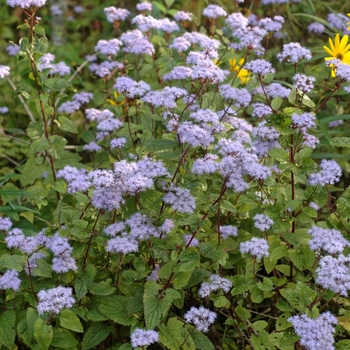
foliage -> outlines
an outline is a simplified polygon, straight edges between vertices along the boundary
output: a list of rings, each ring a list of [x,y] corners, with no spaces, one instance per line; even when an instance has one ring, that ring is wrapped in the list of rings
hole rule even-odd
[[[321,1],[284,2],[279,4],[217,2],[227,10],[227,16],[211,17],[202,12],[205,2],[153,1],[150,16],[137,21],[136,4],[125,4],[130,12],[126,20],[108,20],[106,9],[114,4],[85,0],[83,8],[67,7],[50,17],[50,6],[24,8],[7,6],[0,15],[1,47],[11,41],[18,46],[17,54],[0,58],[1,108],[0,139],[1,164],[0,191],[0,293],[2,297],[0,320],[0,344],[1,348],[60,349],[188,349],[348,349],[350,328],[349,279],[349,215],[350,199],[348,158],[350,145],[348,134],[350,77],[348,62],[332,61],[327,67],[324,58],[334,53],[348,54],[350,49],[337,38],[337,50],[323,50],[338,32],[346,43],[347,25],[327,15],[336,13]],[[191,22],[176,17],[182,9],[195,12]],[[312,21],[325,27],[317,34],[313,28],[304,36],[305,29]],[[56,35],[63,35],[63,46],[52,46]],[[342,2],[342,15],[350,10]],[[3,64],[12,68],[8,76]],[[181,37],[185,48],[175,42]]]

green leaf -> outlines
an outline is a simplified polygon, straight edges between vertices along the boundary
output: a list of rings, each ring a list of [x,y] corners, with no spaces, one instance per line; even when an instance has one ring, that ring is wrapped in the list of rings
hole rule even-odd
[[[34,270],[33,272],[35,276],[50,278],[52,277],[52,265],[48,263],[43,259],[39,259],[37,262],[37,266]]]
[[[330,144],[335,147],[341,147],[350,148],[350,137],[335,137],[330,140]]]
[[[4,345],[6,347],[13,350],[15,343],[14,344],[15,339],[15,332],[14,327],[16,319],[16,315],[15,311],[11,310],[9,311],[3,311],[0,315],[0,343]]]
[[[29,149],[29,155],[31,155],[35,153],[46,151],[49,147],[49,141],[45,138],[41,138],[36,140],[31,144],[31,145]]]
[[[251,317],[251,313],[241,305],[238,305],[235,310],[238,315],[243,321],[247,320]]]
[[[319,120],[319,123],[323,124],[327,124],[333,121],[344,120],[349,120],[350,118],[350,114],[344,114],[342,115],[338,115],[326,117]]]
[[[197,330],[195,330],[191,335],[197,349],[204,350],[213,350],[215,349],[212,343],[208,338],[207,336]]]
[[[58,117],[58,122],[56,121],[60,130],[76,134],[77,132],[78,134],[78,130],[75,124],[68,118],[64,116],[60,116],[62,117]]]
[[[45,36],[45,31],[44,27],[40,26],[42,25],[37,25],[33,28],[34,30],[34,32],[42,36]]]
[[[32,308],[28,308],[26,315],[26,320],[28,331],[32,338],[34,335],[34,325],[35,323],[38,318],[38,312],[34,309]]]
[[[270,157],[279,161],[285,162],[288,161],[289,157],[289,156],[288,152],[281,148],[273,148],[269,150],[268,153]]]
[[[274,98],[271,103],[271,107],[275,110],[278,110],[282,104],[283,100],[280,96],[278,96]]]
[[[304,159],[310,157],[313,151],[314,150],[310,147],[304,147],[306,148],[302,148],[295,156],[295,161],[298,162],[299,162]]]
[[[175,317],[168,319],[167,325],[163,324],[163,323],[159,325],[159,337],[160,343],[167,347],[168,349],[173,350],[178,350],[183,343],[184,341],[184,334],[183,323]]]
[[[180,264],[179,271],[187,272],[192,271],[198,266],[200,261],[200,257],[198,251],[193,247],[189,247],[189,248],[183,251],[179,256]]]
[[[98,307],[99,311],[113,321],[125,326],[134,325],[136,324],[137,320],[133,315],[128,314],[127,307],[128,297],[116,295],[108,296],[101,299],[101,302]]]
[[[104,325],[100,323],[93,323],[91,326],[84,335],[81,346],[82,350],[86,350],[91,349],[96,346],[100,344],[107,338],[110,333],[110,329]]]
[[[260,320],[261,321],[257,321],[252,324],[253,327],[255,331],[259,331],[264,329],[268,326],[268,322]]]
[[[165,3],[168,9],[175,3],[175,0],[164,0]]]
[[[77,332],[82,333],[83,331],[83,327],[80,321],[80,320],[74,312],[70,310],[66,309],[65,309],[60,312],[59,317],[60,321],[60,325],[64,328]]]
[[[78,341],[71,332],[68,331],[64,329],[58,328],[53,328],[53,337],[51,345],[56,348],[70,348],[74,347],[78,345]]]
[[[302,97],[302,104],[308,107],[313,108],[315,107],[315,104],[307,95],[303,94]],[[298,91],[300,95],[301,92]]]
[[[40,318],[39,318],[35,321],[34,326],[34,336],[37,342],[42,350],[48,350],[50,346],[52,341],[53,335],[52,325],[48,325]]]
[[[49,137],[50,147],[48,150],[48,153],[51,154],[54,159],[59,159],[63,156],[64,148],[67,142],[68,141],[61,136],[57,135],[53,135]]]
[[[162,288],[153,281],[148,281],[145,285],[145,289],[143,299],[144,311],[146,326],[149,329],[153,329],[159,324],[162,314],[162,307],[160,297],[158,300],[158,291]]]
[[[20,272],[23,270],[23,264],[24,264],[22,255],[13,255],[5,254],[0,257],[0,267],[6,269],[12,269],[17,271]]]
[[[276,322],[276,329],[277,331],[281,331],[292,327],[292,324],[286,320],[290,317],[290,313],[288,312],[286,312],[279,316]]]
[[[88,287],[86,281],[82,279],[76,279],[74,283],[74,287],[77,299],[79,300],[84,296],[85,296],[88,290]]]
[[[67,88],[70,84],[66,79],[60,78],[50,78],[45,81],[45,86],[54,91],[60,91],[63,89]]]
[[[114,293],[115,292],[115,288],[111,286],[110,282],[104,281],[103,281],[99,283],[94,283],[91,285],[89,290],[91,294],[95,295],[106,296],[107,296]]]

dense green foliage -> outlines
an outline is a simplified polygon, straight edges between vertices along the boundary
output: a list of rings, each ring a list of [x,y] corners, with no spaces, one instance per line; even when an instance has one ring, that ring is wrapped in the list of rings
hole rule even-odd
[[[234,51],[228,44],[238,41],[227,28],[224,17],[211,20],[202,15],[204,1],[153,1],[152,17],[172,19],[179,10],[194,11],[194,21],[184,23],[174,34],[151,28],[145,36],[154,47],[152,55],[125,53],[122,48],[112,58],[124,65],[101,78],[87,68],[92,64],[85,56],[94,54],[98,40],[120,39],[124,33],[137,27],[129,21],[137,15],[134,3],[121,2],[117,5],[131,11],[127,20],[112,24],[107,21],[103,8],[116,5],[110,1],[96,5],[94,0],[84,0],[82,13],[76,13],[70,2],[60,24],[48,5],[32,10],[2,5],[0,15],[0,64],[11,67],[10,75],[0,78],[0,107],[7,106],[9,111],[0,116],[0,220],[10,219],[13,227],[0,231],[0,345],[2,349],[133,349],[130,337],[136,328],[157,331],[160,339],[148,349],[192,350],[231,349],[315,349],[304,343],[290,321],[292,316],[305,315],[312,320],[329,310],[337,319],[333,345],[325,345],[324,349],[350,349],[350,307],[346,283],[341,279],[334,281],[347,291],[342,292],[320,280],[320,261],[328,256],[335,259],[350,252],[349,126],[350,112],[349,92],[343,89],[350,80],[339,77],[341,66],[333,77],[324,60],[327,54],[322,47],[339,32],[342,37],[346,32],[334,27],[326,15],[350,11],[343,2],[332,3],[332,8],[322,1],[305,1],[268,5],[252,1],[241,4],[218,2],[229,13],[256,14],[258,19],[280,15],[286,20],[278,34],[267,32],[260,43],[266,52],[258,56],[253,47]],[[194,43],[184,53],[168,47],[177,36],[196,31],[219,42],[218,57],[209,58],[212,65],[229,73],[224,80],[189,77],[183,80],[167,80],[163,77],[176,66],[196,67],[185,61],[189,51],[216,51]],[[171,97],[151,103],[115,88],[116,79],[123,76],[148,83],[152,90],[162,90],[169,86],[185,90],[191,97],[174,97],[174,107],[164,107]],[[59,287],[71,288],[74,304],[57,312],[40,312],[41,291]],[[311,249],[312,231],[316,227],[334,235],[333,247],[341,244],[335,231],[347,242],[341,250]],[[192,308],[203,306],[217,314],[207,331],[196,328],[185,315]],[[312,52],[312,58],[291,64],[276,57],[292,41]],[[63,61],[72,69],[68,75],[50,74],[50,67],[40,68],[40,59],[48,52],[56,55],[55,63]],[[123,126],[103,130],[98,118],[86,118],[92,108],[110,111]],[[60,110],[60,106],[81,92],[93,92],[93,98],[70,114]],[[260,257],[243,250],[241,245],[254,237],[268,241],[268,252]],[[297,72],[315,77],[314,87],[307,94],[295,87],[293,77]],[[320,165],[321,159],[338,161],[343,176],[328,180]],[[261,58],[276,68],[267,74],[253,74],[257,64],[250,68],[239,63],[242,58],[245,64]],[[232,288],[213,288],[203,297],[203,283],[210,284],[212,274],[232,282]],[[84,190],[75,189],[65,173],[72,166],[89,186]],[[18,271],[21,282],[19,288],[6,288],[2,278],[8,270]],[[208,114],[214,111],[218,120],[209,122],[193,121],[194,106]],[[225,98],[219,87],[227,83],[238,95],[246,91],[251,98]],[[289,90],[288,96],[272,96],[266,90],[274,82]],[[195,171],[198,161],[212,155],[213,171]],[[256,102],[264,103],[272,111],[264,118],[253,117]],[[62,273],[52,267],[56,259],[68,259],[67,255],[75,261]],[[14,228],[22,230],[24,243],[8,243]],[[306,28],[312,22],[322,23],[326,28],[319,34],[308,32]],[[18,55],[10,56],[4,52],[9,42],[21,46]],[[259,213],[273,220],[263,230],[257,221]],[[304,113],[313,121],[307,127],[294,121]],[[194,142],[180,127],[192,122]],[[111,248],[113,237],[128,237],[121,246]],[[125,138],[125,146],[112,147],[111,139]],[[226,225],[237,227],[237,234],[223,235]],[[113,233],[104,230],[117,222],[123,227]],[[99,151],[89,152],[85,146],[93,141]],[[52,45],[55,35],[61,35],[62,44]],[[97,54],[97,63],[107,60],[107,55]],[[179,187],[180,198],[168,199]],[[257,127],[264,119],[267,129],[263,132]],[[133,223],[138,214],[144,215],[135,228]],[[321,178],[312,184],[312,174],[321,174]],[[42,258],[30,263],[36,253],[42,253]],[[57,253],[59,244],[71,246]],[[56,236],[62,239],[56,246],[53,242]],[[37,243],[31,250],[31,236]],[[231,173],[224,170],[232,164]]]

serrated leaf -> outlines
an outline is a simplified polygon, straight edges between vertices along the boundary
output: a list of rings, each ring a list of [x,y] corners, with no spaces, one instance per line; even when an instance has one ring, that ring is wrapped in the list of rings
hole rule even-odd
[[[39,259],[37,262],[37,265],[33,272],[35,276],[50,278],[52,277],[52,265],[48,263],[43,259]]]
[[[178,350],[183,343],[184,342],[183,327],[183,323],[179,320],[177,318],[173,317],[168,320],[167,325],[163,324],[163,323],[159,325],[159,337],[160,343],[167,347],[168,349],[173,350]]]
[[[58,117],[58,126],[60,130],[61,130],[75,134],[78,133],[78,130],[75,124],[68,118],[64,116],[60,116],[62,117]]]
[[[53,336],[51,345],[56,348],[70,348],[74,347],[78,345],[78,341],[71,332],[68,331],[64,329],[61,329],[53,328]]]
[[[283,100],[280,96],[275,97],[272,101],[271,104],[272,109],[277,110],[279,109],[282,104]]]
[[[128,298],[124,296],[114,295],[112,296],[108,296],[102,299],[98,307],[99,311],[106,316],[115,322],[119,323],[119,324],[127,326],[135,324],[137,320],[134,316],[127,313],[127,304]]]
[[[6,347],[12,350],[15,344],[14,342],[15,340],[15,332],[14,327],[16,319],[16,315],[15,311],[11,310],[7,311],[3,311],[0,315],[0,343],[2,344]]]
[[[79,300],[84,296],[85,296],[88,290],[88,287],[86,281],[82,279],[76,279],[74,283],[74,287],[77,299]]]
[[[45,81],[45,86],[54,91],[61,91],[61,90],[66,88],[70,85],[68,81],[66,79],[60,78],[50,78]]]
[[[33,337],[34,335],[34,325],[36,321],[38,318],[38,313],[35,309],[31,308],[28,308],[26,315],[26,320],[29,334]]]
[[[288,161],[289,157],[289,156],[288,152],[281,148],[273,148],[269,150],[268,153],[270,157],[279,161],[286,162],[284,161]]]
[[[185,250],[179,255],[180,265],[179,267],[179,271],[186,272],[192,271],[198,266],[200,261],[200,257],[198,251],[193,247],[189,247],[189,248]]]
[[[213,350],[215,349],[214,346],[207,336],[206,336],[202,333],[196,330],[191,334],[191,336],[197,349],[204,350]]]
[[[341,147],[350,148],[350,137],[335,137],[330,140],[330,144],[335,147]]]
[[[103,281],[97,284],[95,283],[91,285],[89,290],[91,294],[95,295],[106,296],[113,294],[115,292],[115,288],[111,286],[109,282]]]
[[[0,266],[1,268],[10,269],[17,270],[15,271],[21,272],[23,269],[23,264],[24,264],[22,255],[15,255],[5,254],[0,257]]]
[[[96,346],[102,343],[108,336],[110,332],[109,328],[108,328],[104,325],[100,323],[93,323],[91,326],[84,335],[81,346],[82,350],[86,350],[91,349]]]
[[[313,151],[314,150],[310,147],[304,147],[306,148],[302,148],[295,156],[295,161],[298,162],[299,162],[304,159],[310,157]]]
[[[83,327],[80,320],[74,312],[70,310],[66,309],[65,309],[60,312],[59,317],[61,326],[66,329],[81,333],[83,332]]]
[[[42,36],[45,36],[45,31],[44,27],[40,26],[42,25],[37,25],[33,27],[34,31],[34,32]]]
[[[39,318],[35,321],[34,326],[34,336],[37,342],[42,350],[48,350],[50,346],[52,341],[53,335],[52,325],[48,325],[40,318]]]

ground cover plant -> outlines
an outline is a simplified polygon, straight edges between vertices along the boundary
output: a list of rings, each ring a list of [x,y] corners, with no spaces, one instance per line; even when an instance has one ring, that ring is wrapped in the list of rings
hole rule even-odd
[[[349,138],[348,133],[350,78],[349,8],[340,4],[337,8],[315,1],[276,1],[217,3],[171,1],[127,4],[58,1],[50,4],[43,0],[7,0],[1,21],[0,102],[1,125],[0,216],[0,344],[3,349],[168,349],[172,350],[249,349],[349,349],[350,322],[350,240]]]

